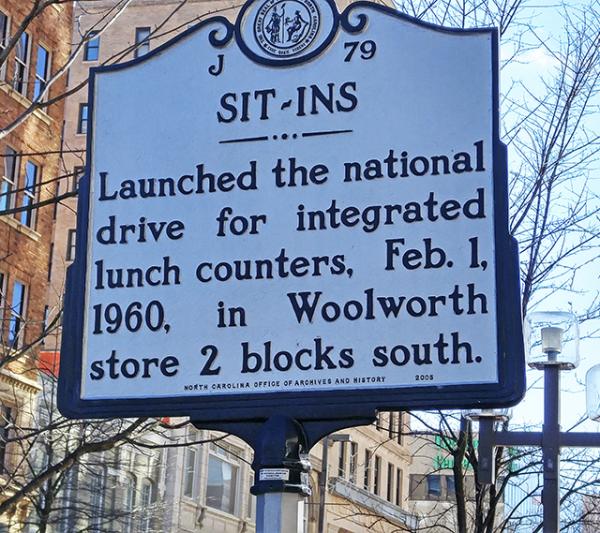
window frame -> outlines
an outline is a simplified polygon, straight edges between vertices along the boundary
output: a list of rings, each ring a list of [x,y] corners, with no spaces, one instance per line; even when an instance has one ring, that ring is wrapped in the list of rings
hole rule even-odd
[[[75,260],[76,244],[76,229],[70,228],[67,232],[67,238],[65,259],[67,262],[71,262]]]
[[[380,456],[376,454],[374,458],[373,479],[373,494],[380,496],[381,484],[381,472],[382,460]]]
[[[7,473],[8,469],[7,461],[9,448],[8,440],[10,439],[11,426],[14,422],[14,408],[3,403],[0,403],[0,475]]]
[[[140,495],[140,505],[141,511],[138,522],[138,531],[141,533],[151,533],[153,526],[152,506],[157,501],[157,487],[155,482],[147,477],[142,480]]]
[[[79,181],[85,172],[85,165],[77,165],[73,167],[73,171],[70,183],[68,187],[68,192],[76,192],[78,189]]]
[[[99,31],[93,30],[89,32],[88,37],[84,45],[83,60],[85,62],[94,62],[99,60],[100,52],[100,36]],[[90,58],[90,52],[95,52],[95,57]]]
[[[348,481],[356,486],[357,479],[358,469],[358,442],[350,441],[349,461],[348,476]]]
[[[5,11],[0,10],[0,51],[4,50],[8,42],[10,34],[10,24],[11,20],[9,15],[4,12]],[[6,77],[6,67],[8,62],[6,60],[0,68],[0,81],[4,81]]]
[[[12,285],[9,313],[11,314],[8,323],[8,329],[7,342],[9,347],[17,348],[23,345],[24,331],[25,327],[23,323],[26,321],[28,290],[27,285],[16,278]],[[22,287],[18,312],[15,308],[15,289],[18,285]]]
[[[124,520],[124,531],[127,533],[133,533],[135,526],[134,517],[137,492],[137,479],[135,475],[129,472],[126,476],[126,481],[123,501],[123,505],[125,513]]]
[[[0,209],[12,209],[15,204],[15,190],[18,184],[20,171],[20,157],[15,149],[7,145],[4,151],[4,158],[3,171],[0,177],[0,204]],[[7,176],[7,162],[12,159],[12,176]],[[13,153],[10,156],[8,153],[9,151]]]
[[[135,27],[135,39],[134,58],[136,59],[145,55],[150,51],[150,36],[152,32],[151,27],[146,26],[142,27]],[[138,37],[142,34],[147,34],[142,39]]]
[[[89,530],[95,533],[101,533],[102,521],[104,517],[105,505],[106,500],[105,496],[108,474],[106,466],[100,466],[99,471],[91,472],[90,482],[89,486],[90,490],[90,504],[91,518],[89,526]]]
[[[37,220],[35,204],[36,204],[38,184],[41,180],[41,166],[30,160],[26,161],[24,176],[24,181],[22,189],[21,206],[24,210],[19,213],[19,220],[21,224],[30,228],[34,229]],[[33,181],[29,184],[29,171],[30,167],[34,169]]]
[[[394,484],[395,479],[394,474],[394,466],[390,460],[387,465],[387,475],[386,500],[393,504]]]
[[[89,107],[87,102],[83,103],[83,102],[79,104],[77,127],[77,134],[87,134],[88,123],[89,117]]]
[[[33,95],[33,101],[39,100],[44,102],[47,98],[47,94],[40,98],[45,89],[51,74],[51,53],[49,49],[45,47],[42,43],[38,43],[37,48],[35,72]],[[40,56],[40,49],[44,50],[46,59],[43,74],[40,74],[39,70]]]
[[[337,476],[344,479],[346,478],[347,470],[347,453],[346,441],[338,441],[339,448],[338,461]]]
[[[238,456],[241,452],[237,450],[234,452],[234,447],[224,444],[218,445],[212,441],[208,450],[207,467],[205,493],[205,505],[219,512],[225,513],[231,516],[237,516],[239,513],[239,505],[241,474],[241,462]],[[211,459],[214,461],[219,461],[231,467],[231,471],[236,475],[231,477],[234,482],[232,487],[230,487],[230,505],[228,509],[224,509],[222,504],[218,506],[213,505],[209,500],[209,484],[211,473]]]
[[[191,444],[197,441],[201,440],[201,434],[196,430],[190,430],[187,437],[188,444],[185,449],[184,456],[182,482],[182,497],[197,500],[200,490],[200,476],[202,452],[199,444]]]
[[[371,476],[371,468],[372,454],[371,450],[365,449],[364,459],[363,480],[363,489],[369,491],[371,486],[370,480]]]
[[[31,37],[28,32],[24,31],[15,46],[14,62],[13,89],[23,96],[27,98],[28,92],[28,83],[30,63],[31,53]],[[25,48],[24,53],[22,53],[23,43],[25,37]]]

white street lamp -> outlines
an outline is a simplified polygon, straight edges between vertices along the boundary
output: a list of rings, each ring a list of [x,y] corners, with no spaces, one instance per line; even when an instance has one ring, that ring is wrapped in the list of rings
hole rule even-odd
[[[593,420],[600,421],[600,365],[596,365],[591,367],[586,374],[586,408],[588,417]]]
[[[556,366],[562,370],[570,370],[576,368],[579,363],[579,329],[576,316],[567,312],[533,312],[526,315],[524,331],[525,335],[526,351],[528,355],[528,365],[533,368],[542,369],[549,365]]]

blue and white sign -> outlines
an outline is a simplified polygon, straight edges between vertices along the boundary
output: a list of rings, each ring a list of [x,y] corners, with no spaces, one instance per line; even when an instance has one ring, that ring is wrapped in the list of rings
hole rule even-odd
[[[254,0],[243,6],[235,25],[220,17],[207,20],[143,57],[121,65],[93,69],[90,90],[91,119],[88,137],[88,169],[80,191],[77,258],[69,273],[60,381],[60,409],[70,416],[190,415],[199,420],[244,420],[282,412],[301,420],[351,416],[361,406],[393,409],[506,405],[518,401],[525,390],[516,247],[508,235],[506,150],[499,140],[497,42],[496,30],[453,31],[424,24],[379,5],[358,1],[341,14],[328,0]]]

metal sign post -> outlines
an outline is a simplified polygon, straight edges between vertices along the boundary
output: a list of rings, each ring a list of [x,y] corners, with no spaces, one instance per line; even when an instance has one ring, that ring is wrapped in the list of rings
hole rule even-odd
[[[234,24],[222,17],[207,19],[142,57],[126,63],[91,69],[86,170],[79,192],[76,260],[69,270],[59,384],[59,410],[70,417],[188,416],[201,428],[227,428],[253,446],[257,455],[255,493],[268,495],[261,501],[262,522],[294,498],[269,496],[280,492],[305,493],[306,455],[315,441],[336,429],[369,421],[377,409],[394,410],[506,406],[517,402],[525,392],[524,363],[520,315],[518,253],[508,231],[507,154],[499,136],[497,30],[450,30],[426,24],[375,3],[356,2],[340,13],[332,0],[249,0],[242,8]]]

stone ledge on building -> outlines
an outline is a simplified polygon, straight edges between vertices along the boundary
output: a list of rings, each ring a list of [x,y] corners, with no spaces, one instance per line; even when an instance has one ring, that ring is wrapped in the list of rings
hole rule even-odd
[[[339,477],[330,478],[330,489],[332,493],[346,499],[350,502],[362,507],[368,509],[385,518],[396,525],[408,528],[413,531],[417,529],[419,524],[418,517],[410,514],[404,511],[399,507]]]

